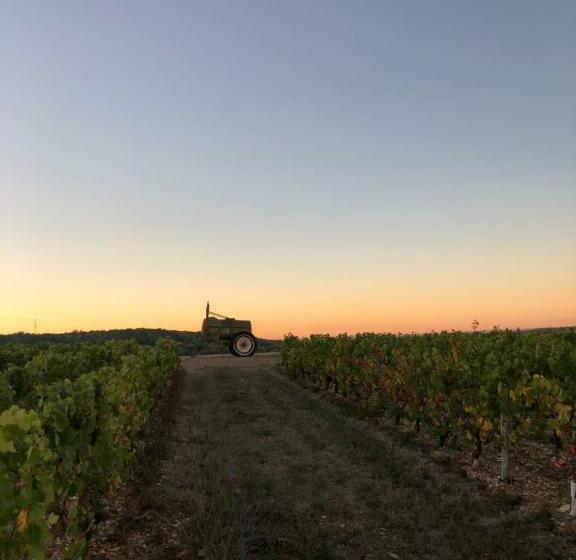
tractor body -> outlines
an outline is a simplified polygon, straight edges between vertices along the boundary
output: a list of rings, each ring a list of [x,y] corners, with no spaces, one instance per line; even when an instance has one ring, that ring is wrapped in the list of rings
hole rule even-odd
[[[210,307],[208,302],[206,309],[206,316],[202,324],[202,339],[206,342],[225,342],[231,354],[240,357],[245,357],[252,356],[255,352],[257,348],[257,340],[252,331],[251,321],[247,320],[240,320],[224,316],[210,311]]]
[[[204,341],[211,342],[230,342],[238,334],[245,332],[252,333],[251,321],[247,320],[239,320],[231,318],[223,319],[219,319],[215,317],[209,317],[204,319],[202,326],[202,337]]]

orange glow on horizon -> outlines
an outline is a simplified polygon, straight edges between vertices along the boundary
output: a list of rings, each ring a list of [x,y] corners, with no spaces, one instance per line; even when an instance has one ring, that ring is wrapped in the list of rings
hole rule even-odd
[[[183,258],[179,251],[160,246],[136,253],[130,245],[117,244],[116,252],[99,254],[71,244],[28,254],[23,251],[4,252],[0,274],[0,332],[33,331],[36,317],[38,333],[144,327],[199,331],[208,298],[214,311],[252,321],[256,335],[265,338],[279,338],[286,334],[378,332],[422,332],[434,330],[468,330],[475,319],[483,330],[494,327],[526,328],[576,325],[576,259],[567,258],[568,250],[535,253],[533,246],[522,246],[504,252],[496,245],[469,254],[453,250],[438,261],[438,256],[424,253],[407,256],[398,251],[376,258],[363,248],[348,251],[342,260],[330,254],[313,259],[271,254],[254,263],[242,264],[207,253],[195,259]]]
[[[425,306],[420,301],[386,301],[376,302],[332,304],[328,301],[305,301],[301,303],[269,300],[252,305],[248,303],[239,306],[223,299],[221,305],[213,303],[213,309],[241,319],[251,319],[256,335],[265,338],[278,339],[289,333],[301,336],[317,333],[332,334],[366,332],[423,332],[447,330],[470,330],[472,321],[478,320],[482,331],[497,326],[504,328],[526,328],[576,326],[576,299],[568,300],[558,294],[551,294],[547,301],[540,301],[538,305],[509,301],[506,306],[498,300],[491,299],[491,305],[480,300],[473,304],[455,300],[451,306],[447,302],[433,301]],[[144,327],[194,331],[199,330],[203,318],[205,302],[196,300],[177,305],[140,300],[144,303],[124,301],[121,314],[118,306],[121,298],[114,298],[107,301],[70,301],[65,305],[42,305],[42,315],[36,316],[37,332],[68,332],[74,330],[101,330]],[[26,315],[4,314],[0,308],[0,333],[5,334],[18,331],[34,332],[34,315],[29,308]]]

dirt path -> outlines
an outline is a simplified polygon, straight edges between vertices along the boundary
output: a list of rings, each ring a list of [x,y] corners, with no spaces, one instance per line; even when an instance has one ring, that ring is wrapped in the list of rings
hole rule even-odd
[[[487,499],[477,485],[453,473],[431,469],[429,458],[419,451],[382,437],[367,424],[344,415],[338,407],[320,399],[275,371],[276,356],[263,354],[247,360],[225,356],[188,358],[153,429],[138,479],[121,513],[106,521],[93,542],[89,559],[136,559],[201,558],[215,560],[238,559],[425,559],[570,558],[571,554],[561,551],[560,539],[548,529],[545,514],[521,519],[513,508]]]

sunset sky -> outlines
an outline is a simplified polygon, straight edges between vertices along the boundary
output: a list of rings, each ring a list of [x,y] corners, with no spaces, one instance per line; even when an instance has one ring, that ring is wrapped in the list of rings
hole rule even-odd
[[[143,326],[198,330],[209,298],[215,311],[252,320],[256,335],[275,338],[287,333],[468,329],[474,319],[484,328],[576,325],[576,3],[572,0],[406,1],[121,1],[75,2],[5,2],[0,15],[0,332],[28,331],[51,332]]]

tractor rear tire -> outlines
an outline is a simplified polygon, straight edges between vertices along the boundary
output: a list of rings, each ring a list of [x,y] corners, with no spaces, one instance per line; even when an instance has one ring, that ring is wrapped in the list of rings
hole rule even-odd
[[[256,352],[257,348],[257,341],[253,334],[249,332],[241,332],[236,335],[232,341],[230,345],[230,350],[232,354],[238,357],[247,357],[251,356]]]

